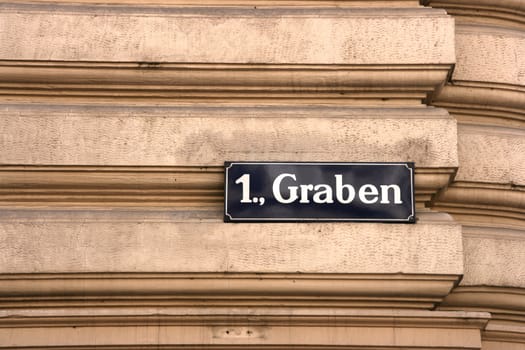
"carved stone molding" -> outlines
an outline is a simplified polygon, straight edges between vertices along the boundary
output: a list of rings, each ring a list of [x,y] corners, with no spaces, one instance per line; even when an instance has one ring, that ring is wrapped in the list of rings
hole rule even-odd
[[[443,310],[483,311],[491,313],[491,319],[482,333],[483,349],[519,349],[523,348],[525,341],[525,289],[521,288],[505,288],[493,286],[466,286],[456,288],[445,300],[438,309]]]
[[[510,27],[525,28],[525,7],[522,1],[518,0],[422,0],[421,3],[426,6],[446,9],[448,13],[452,15],[461,22],[480,23]]]
[[[144,207],[208,207],[220,210],[223,204],[224,173],[222,167],[137,167],[49,166],[0,166],[0,207],[10,208],[19,207],[118,207],[126,206]],[[416,200],[421,208],[442,188],[447,186],[455,174],[455,168],[416,168],[415,178]]]
[[[447,215],[421,212],[417,225],[393,225],[386,232],[382,224],[317,223],[295,224],[226,224],[219,221],[220,215],[212,215],[207,211],[184,212],[171,210],[152,212],[141,210],[76,210],[20,210],[0,211],[0,299],[3,306],[74,305],[143,305],[158,304],[175,305],[208,304],[233,306],[238,305],[330,305],[366,307],[432,308],[443,299],[458,282],[463,272],[463,258],[460,226]]]
[[[439,194],[432,203],[431,207],[436,210],[446,212],[452,215],[459,221],[465,224],[486,223],[506,225],[523,226],[525,218],[525,186],[469,182],[459,181],[461,182],[455,182]]]
[[[525,124],[525,91],[520,90],[500,84],[457,82],[451,85],[446,85],[432,103],[435,106],[447,109],[460,122],[465,124],[488,125],[497,125],[515,127],[523,127]]]
[[[459,276],[451,275],[379,274],[311,274],[307,273],[271,274],[267,273],[249,274],[226,273],[132,274],[96,274],[33,274],[24,275],[10,274],[0,275],[0,304],[3,308],[40,307],[92,307],[127,306],[140,307],[149,305],[166,306],[186,306],[197,305],[237,307],[246,306],[298,306],[408,308],[431,309],[440,303],[458,281]]]
[[[109,63],[27,62],[0,61],[0,98],[7,102],[39,102],[54,101],[62,103],[110,102],[114,104],[166,104],[198,102],[223,102],[283,104],[293,102],[356,105],[417,105],[440,89],[447,79],[451,65],[430,64],[416,65],[393,64],[387,65],[376,64],[366,65],[305,65],[201,64],[137,63],[127,64]]]

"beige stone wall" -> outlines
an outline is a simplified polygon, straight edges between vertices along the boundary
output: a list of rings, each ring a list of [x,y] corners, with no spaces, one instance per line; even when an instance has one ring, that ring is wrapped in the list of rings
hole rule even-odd
[[[523,233],[523,218],[525,203],[523,182],[525,153],[522,148],[524,125],[524,109],[525,105],[523,71],[524,35],[523,4],[516,1],[485,1],[428,1],[429,5],[443,7],[456,18],[456,66],[450,82],[435,99],[433,104],[446,108],[458,121],[458,146],[459,169],[454,183],[436,199],[434,208],[449,212],[463,225],[464,275],[462,282],[445,300],[441,309],[486,310],[492,312],[492,319],[488,324],[482,336],[484,349],[523,349],[523,267],[525,263]]]
[[[26,0],[0,3],[0,303],[0,349],[68,349],[232,347],[254,348],[327,347],[398,349],[525,349],[525,160],[524,115],[525,9],[519,0],[360,1],[244,0],[106,0]],[[262,224],[227,224],[222,222],[223,162],[227,160],[353,161],[415,161],[417,223],[413,225],[342,223]]]

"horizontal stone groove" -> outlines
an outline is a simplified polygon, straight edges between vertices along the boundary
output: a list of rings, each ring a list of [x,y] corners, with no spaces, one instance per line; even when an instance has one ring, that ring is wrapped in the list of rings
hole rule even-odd
[[[0,66],[0,99],[15,98],[23,99],[32,96],[65,98],[70,97],[82,98],[89,101],[90,98],[112,98],[122,100],[133,98],[175,100],[201,99],[210,98],[229,100],[242,100],[250,98],[260,98],[264,100],[298,98],[329,99],[382,99],[405,100],[409,104],[411,99],[420,101],[431,94],[444,83],[451,65],[368,65],[364,66],[340,65],[237,65],[205,64],[199,65],[159,63],[113,63],[21,62],[1,61]]]
[[[120,307],[104,310],[94,308],[40,309],[29,310],[25,309],[7,310],[0,311],[0,327],[40,326],[47,325],[53,327],[66,325],[75,326],[92,324],[103,325],[133,325],[148,324],[154,320],[159,324],[199,325],[259,325],[264,324],[281,325],[285,324],[304,325],[324,325],[329,324],[333,326],[349,325],[365,327],[382,326],[402,326],[444,328],[459,326],[466,328],[483,328],[489,319],[489,314],[481,312],[469,312],[405,310],[356,309],[334,308],[253,308],[232,309],[228,308],[191,307],[125,308]]]
[[[187,205],[220,207],[223,202],[224,172],[222,167],[134,167],[44,166],[0,166],[0,206],[10,207],[23,206],[132,206],[183,206]],[[455,173],[455,169],[439,169],[423,168],[416,170],[416,200],[422,203],[429,201],[438,190],[448,184]]]
[[[354,18],[375,13],[388,17],[418,17],[441,18],[447,15],[445,10],[426,8],[419,6],[414,7],[404,6],[400,8],[390,8],[386,6],[379,10],[361,6],[355,9],[340,9],[336,7],[331,7],[301,8],[253,8],[252,6],[230,7],[223,8],[218,0],[217,6],[182,6],[167,6],[161,9],[153,6],[141,6],[151,1],[169,1],[175,3],[180,0],[147,0],[143,1],[133,0],[111,0],[101,3],[94,0],[21,0],[19,1],[2,3],[1,9],[8,13],[16,13],[20,12],[49,14],[53,10],[67,14],[81,14],[90,13],[105,14],[109,16],[130,15],[151,15],[155,16],[187,15],[187,17],[214,17],[229,14],[236,17],[250,17],[254,16],[269,17],[308,17],[325,16],[330,18],[338,16]],[[336,0],[336,2],[346,2],[379,4],[386,2],[395,4],[402,2],[413,2],[418,0]],[[120,1],[135,1],[134,7],[127,4],[120,6]],[[309,0],[314,5],[317,0]],[[289,1],[287,0],[269,0],[273,1]],[[267,0],[254,0],[258,2]],[[294,0],[298,1],[308,1],[306,0]]]
[[[499,318],[513,319],[508,317],[513,314],[525,316],[525,288],[506,288],[494,286],[462,286],[454,289],[452,293],[446,297],[445,301],[439,307],[440,310],[480,310],[498,313]]]
[[[257,8],[280,7],[284,6],[303,7],[356,7],[361,8],[376,7],[389,8],[400,7],[402,8],[419,6],[419,0],[339,0],[335,1],[331,0],[145,0],[141,1],[133,0],[106,0],[103,4],[146,6],[164,6],[168,7],[181,6],[185,7],[190,6],[205,6],[209,7],[218,6],[256,6]],[[89,4],[96,5],[102,2],[99,0],[24,0],[28,3],[40,3],[71,4],[75,3],[80,4]],[[24,2],[20,0],[17,2]]]
[[[237,296],[233,299],[229,297],[211,299],[205,296],[195,298],[177,299],[166,297],[159,297],[155,298],[147,296],[146,297],[124,298],[90,297],[76,298],[71,297],[39,298],[32,297],[22,298],[11,298],[7,301],[0,299],[0,308],[7,309],[34,308],[53,308],[92,307],[96,308],[105,307],[183,307],[192,306],[221,307],[237,308],[242,307],[320,307],[324,308],[331,307],[358,308],[406,309],[413,309],[432,310],[441,302],[443,298],[398,299],[378,298],[370,297],[366,298],[353,297],[341,298],[319,297],[313,298],[287,297],[278,297],[274,298],[257,296],[249,298]]]

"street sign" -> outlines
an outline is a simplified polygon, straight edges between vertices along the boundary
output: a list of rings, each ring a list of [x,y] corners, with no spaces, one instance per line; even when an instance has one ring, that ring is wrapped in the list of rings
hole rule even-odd
[[[414,163],[351,163],[317,162],[225,162],[225,222],[282,222],[351,221],[370,222],[415,223],[414,183]]]

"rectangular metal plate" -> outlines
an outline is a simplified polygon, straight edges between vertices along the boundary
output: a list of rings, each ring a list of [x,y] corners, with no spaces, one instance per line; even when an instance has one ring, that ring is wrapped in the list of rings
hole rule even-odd
[[[346,221],[415,223],[414,179],[414,162],[397,163],[270,162],[225,162],[225,222],[255,222]]]

